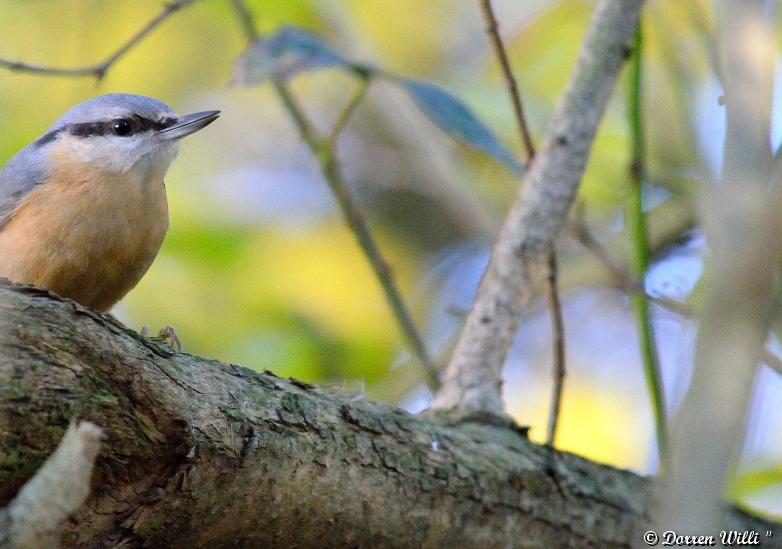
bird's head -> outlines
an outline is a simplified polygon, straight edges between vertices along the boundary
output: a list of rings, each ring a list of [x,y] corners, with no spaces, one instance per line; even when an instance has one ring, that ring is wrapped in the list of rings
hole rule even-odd
[[[97,170],[121,173],[138,170],[142,172],[157,171],[165,172],[176,153],[179,139],[201,129],[215,120],[219,115],[219,111],[206,111],[180,116],[159,100],[138,95],[114,93],[95,97],[73,107],[57,120],[48,131],[32,145],[37,148],[46,149],[71,162],[88,165]]]

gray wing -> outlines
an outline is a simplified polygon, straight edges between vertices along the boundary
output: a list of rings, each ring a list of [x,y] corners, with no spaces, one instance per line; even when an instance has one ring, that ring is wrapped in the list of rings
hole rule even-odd
[[[45,180],[46,170],[45,160],[46,148],[36,143],[32,143],[20,151],[10,159],[0,174],[0,231],[9,222],[16,208],[30,191]]]

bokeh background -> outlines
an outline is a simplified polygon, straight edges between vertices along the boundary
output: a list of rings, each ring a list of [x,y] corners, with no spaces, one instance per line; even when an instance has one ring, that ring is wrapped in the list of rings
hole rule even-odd
[[[420,369],[408,353],[379,286],[343,220],[311,156],[269,85],[249,88],[232,85],[234,62],[247,43],[229,0],[200,0],[173,16],[111,69],[104,79],[45,77],[0,70],[0,163],[41,134],[67,107],[97,94],[120,91],[159,97],[180,112],[220,109],[224,115],[211,127],[185,140],[167,179],[172,225],[160,255],[144,279],[113,312],[132,328],[175,326],[186,351],[313,382],[330,384],[414,411],[424,409],[430,397]],[[492,238],[521,181],[503,165],[450,139],[427,120],[401,91],[388,83],[375,82],[339,141],[340,156],[353,191],[387,257],[433,356],[445,363],[488,257]],[[650,0],[645,11],[644,95],[649,157],[646,197],[656,260],[645,282],[650,293],[683,301],[696,308],[709,251],[697,225],[697,194],[705,181],[719,173],[724,119],[711,53],[712,20],[709,1]],[[510,150],[519,150],[511,108],[484,31],[477,0],[249,0],[259,30],[270,33],[284,23],[313,30],[346,55],[398,74],[439,84],[464,100],[497,134]],[[646,473],[657,468],[650,404],[642,372],[633,315],[606,268],[567,233],[560,241],[563,297],[567,335],[568,372],[558,446],[592,459]],[[0,0],[0,57],[63,67],[99,62],[161,10],[160,0]],[[573,65],[593,2],[578,0],[494,1],[536,139],[540,139]],[[628,135],[622,82],[602,123],[579,198],[582,218],[619,264],[627,264],[629,241],[622,218],[627,194]],[[733,496],[743,504],[782,514],[782,387],[779,377],[764,367],[758,373],[744,456]],[[551,388],[551,333],[543,299],[527,312],[506,365],[506,403],[519,422],[530,425],[533,440],[544,438]],[[684,394],[690,374],[695,324],[663,309],[653,309],[668,404],[673,408]],[[329,69],[296,77],[292,87],[319,128],[327,129],[357,83],[341,70]],[[771,143],[776,147],[782,135],[777,97]]]

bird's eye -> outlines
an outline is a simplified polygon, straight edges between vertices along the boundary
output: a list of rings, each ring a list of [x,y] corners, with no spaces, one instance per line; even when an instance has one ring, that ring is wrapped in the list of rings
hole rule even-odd
[[[114,133],[118,136],[126,136],[130,134],[132,130],[131,122],[125,119],[119,119],[113,122],[113,129]]]

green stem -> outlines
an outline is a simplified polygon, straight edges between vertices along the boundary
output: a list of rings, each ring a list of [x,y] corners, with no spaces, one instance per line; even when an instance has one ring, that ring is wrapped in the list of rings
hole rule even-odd
[[[324,178],[338,202],[347,223],[365,254],[381,286],[403,334],[410,348],[426,371],[427,383],[432,390],[436,390],[440,384],[438,371],[430,359],[423,341],[415,327],[411,316],[394,281],[391,269],[381,253],[362,214],[357,209],[342,175],[341,170],[336,154],[336,138],[363,97],[369,82],[366,77],[343,112],[338,117],[334,129],[326,139],[321,139],[315,132],[302,109],[284,82],[279,80],[274,82],[275,88],[305,142],[316,158]]]
[[[423,341],[414,325],[412,318],[395,284],[391,270],[381,253],[363,217],[356,207],[341,174],[341,170],[336,155],[336,145],[337,139],[353,113],[365,96],[371,77],[367,74],[362,74],[360,85],[345,108],[338,116],[332,130],[326,139],[321,139],[317,134],[285,82],[281,80],[273,80],[273,86],[308,147],[316,158],[322,173],[339,204],[347,222],[371,265],[376,275],[403,334],[413,352],[425,370],[427,383],[433,391],[440,387],[439,372],[430,358]],[[247,5],[243,0],[232,0],[235,12],[248,40],[252,42],[258,39],[259,34]]]
[[[337,139],[344,129],[348,121],[365,96],[372,78],[367,75],[359,75],[360,82],[359,85],[348,103],[338,116],[329,135],[328,141],[331,147],[335,149]]]
[[[633,241],[632,270],[637,279],[643,281],[649,265],[649,247],[645,212],[643,208],[642,192],[645,167],[645,144],[643,132],[642,103],[642,35],[640,22],[635,37],[634,52],[630,64],[630,77],[628,83],[628,120],[631,143],[631,160],[629,173],[630,191],[627,211],[628,222]],[[651,398],[657,437],[657,443],[661,464],[665,462],[668,445],[666,410],[662,380],[656,348],[654,332],[648,298],[643,292],[633,294],[632,301],[638,326],[644,371]]]

